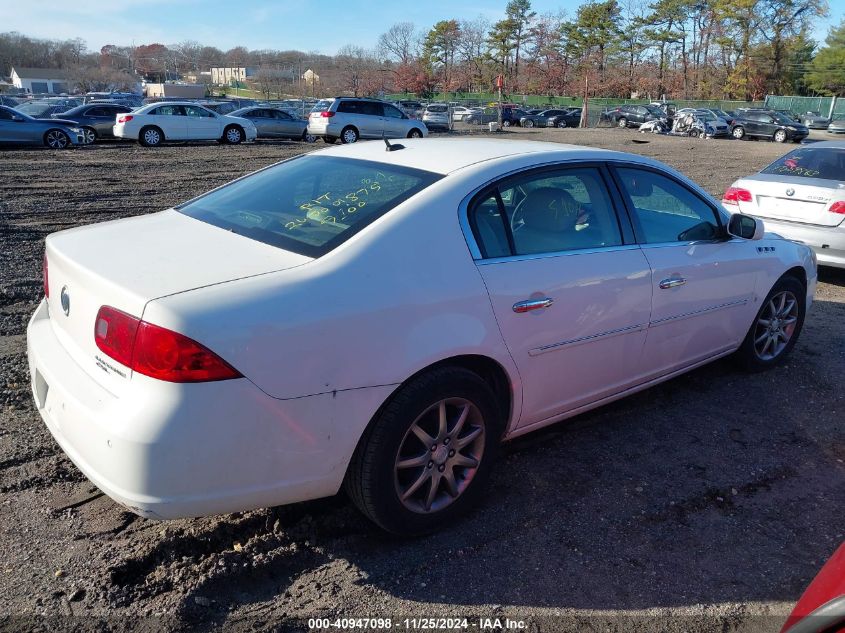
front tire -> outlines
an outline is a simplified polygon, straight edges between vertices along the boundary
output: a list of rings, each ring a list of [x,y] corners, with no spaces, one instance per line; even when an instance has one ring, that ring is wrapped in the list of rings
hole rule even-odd
[[[65,149],[71,145],[71,140],[67,133],[58,129],[52,129],[45,133],[44,138],[44,144],[51,149]]]
[[[164,139],[163,134],[159,128],[150,126],[142,128],[139,134],[139,143],[146,147],[155,147],[160,146]]]
[[[334,144],[337,140],[337,138],[332,136],[324,136],[323,138],[323,142],[327,144]]]
[[[754,372],[766,370],[783,362],[794,346],[800,334],[804,322],[806,306],[806,290],[803,284],[794,277],[787,276],[782,278],[776,283],[763,302],[741,346],[736,354],[737,359],[746,370]]]
[[[746,136],[745,132],[744,127],[740,126],[735,126],[731,133],[734,139],[739,140],[743,140]]]
[[[240,144],[244,140],[245,136],[243,129],[236,125],[231,125],[224,130],[223,139],[228,144],[235,145]]]
[[[782,143],[786,142],[787,138],[787,134],[785,130],[778,130],[774,133],[773,140],[778,143]]]
[[[509,120],[505,120],[502,122],[502,126],[506,128],[510,127],[511,125],[511,121]]]
[[[628,124],[628,121],[626,117],[620,117],[617,122],[617,126],[620,128],[627,128]]]
[[[523,127],[528,128],[533,128],[535,124],[533,120],[530,119],[526,119],[523,124]]]
[[[317,139],[317,136],[310,134],[305,131],[302,136],[300,140],[301,140],[307,143],[315,143]]]
[[[359,139],[359,134],[357,130],[353,127],[349,126],[342,131],[340,137],[342,144],[349,144],[357,142]]]
[[[359,442],[346,475],[345,487],[352,500],[362,513],[386,531],[407,536],[430,532],[451,521],[471,507],[478,499],[490,474],[498,445],[501,428],[495,394],[478,375],[466,369],[455,367],[443,367],[422,375],[400,388],[369,427]]]
[[[565,120],[561,120],[557,122],[556,127],[563,129],[562,128],[567,128],[567,124]]]

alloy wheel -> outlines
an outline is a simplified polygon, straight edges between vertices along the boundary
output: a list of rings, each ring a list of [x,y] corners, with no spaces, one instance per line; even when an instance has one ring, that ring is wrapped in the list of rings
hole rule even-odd
[[[67,136],[64,132],[57,130],[52,130],[47,135],[47,143],[50,148],[57,149],[63,149],[69,144],[69,140]]]
[[[89,128],[83,128],[83,138],[85,145],[89,145],[94,143],[96,139],[96,134],[93,129]]]
[[[412,424],[402,441],[396,457],[394,469],[394,481],[397,495],[404,507],[416,513],[424,514],[441,511],[458,499],[469,486],[481,463],[485,442],[485,422],[478,407],[470,401],[462,398],[447,398],[431,405]]]
[[[787,346],[793,335],[798,321],[799,309],[797,298],[791,291],[785,290],[773,295],[761,313],[755,325],[754,338],[754,347],[755,353],[760,360],[768,361],[777,358]]]

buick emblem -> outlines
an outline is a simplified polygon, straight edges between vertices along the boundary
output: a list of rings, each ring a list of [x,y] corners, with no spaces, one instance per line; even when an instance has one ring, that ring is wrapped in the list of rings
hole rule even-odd
[[[70,307],[70,299],[68,291],[67,286],[64,286],[61,291],[60,297],[62,309],[67,317],[69,315]]]
[[[787,196],[791,196],[790,197],[794,195],[795,191],[793,188],[788,188],[785,193],[786,193]]]

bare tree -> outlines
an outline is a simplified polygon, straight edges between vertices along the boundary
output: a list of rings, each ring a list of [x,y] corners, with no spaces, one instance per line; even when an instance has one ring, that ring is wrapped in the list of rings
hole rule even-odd
[[[389,30],[380,36],[377,49],[380,57],[393,60],[401,64],[407,64],[411,62],[418,52],[419,44],[419,38],[414,24],[410,22],[402,22],[392,25]]]

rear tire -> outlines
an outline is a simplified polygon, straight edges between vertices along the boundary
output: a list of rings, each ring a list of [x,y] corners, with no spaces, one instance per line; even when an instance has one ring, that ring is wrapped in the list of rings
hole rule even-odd
[[[479,498],[490,475],[502,428],[494,393],[478,375],[464,368],[443,367],[424,374],[406,384],[395,393],[367,429],[359,442],[347,471],[344,486],[351,499],[364,515],[388,532],[405,535],[421,534],[435,530],[469,509]]]
[[[334,144],[337,140],[337,138],[332,136],[324,136],[323,138],[323,142],[327,144]]]
[[[511,126],[511,121],[509,120],[505,120],[502,122],[502,126],[506,128]]]
[[[783,362],[789,354],[797,341],[802,330],[806,307],[806,289],[802,283],[793,276],[784,276],[776,283],[763,302],[743,342],[735,356],[739,364],[749,372],[758,372],[771,368]]]
[[[155,147],[160,146],[164,139],[164,136],[162,132],[158,127],[152,126],[148,126],[141,129],[139,133],[139,142],[142,146],[149,147]]]
[[[407,137],[410,138],[421,138],[424,136],[423,135],[422,131],[417,128],[412,128],[408,133]]]
[[[533,128],[535,124],[533,120],[530,119],[526,119],[523,124],[523,127],[528,128]]]
[[[357,142],[359,139],[359,135],[358,130],[351,126],[348,126],[342,130],[341,134],[340,139],[343,144],[349,144]]]
[[[97,139],[97,135],[96,131],[92,128],[88,127],[84,127],[80,129],[82,129],[84,141],[85,145],[90,145],[94,143]]]

